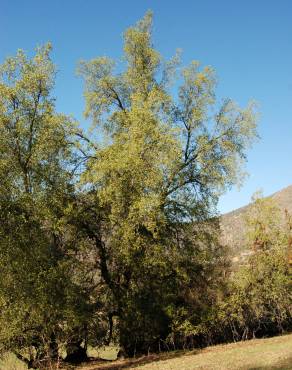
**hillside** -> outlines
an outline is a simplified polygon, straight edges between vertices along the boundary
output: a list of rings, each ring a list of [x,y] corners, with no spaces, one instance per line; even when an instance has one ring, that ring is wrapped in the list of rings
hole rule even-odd
[[[226,214],[222,215],[221,219],[222,237],[221,241],[230,247],[235,258],[241,258],[245,256],[250,253],[245,247],[245,217],[251,206],[250,204],[246,206],[238,209]],[[268,197],[273,199],[279,207],[283,212],[286,208],[289,212],[292,212],[292,185],[291,185],[275,193]]]
[[[97,362],[78,367],[79,370],[109,370],[130,369],[153,370],[151,369],[164,370],[190,370],[195,369],[224,370],[231,369],[236,370],[267,369],[292,369],[292,335],[287,335],[272,338],[252,340],[248,341],[210,347],[202,350],[198,350],[187,352],[180,351],[147,356],[140,358],[128,360],[120,360],[110,363],[102,362]]]

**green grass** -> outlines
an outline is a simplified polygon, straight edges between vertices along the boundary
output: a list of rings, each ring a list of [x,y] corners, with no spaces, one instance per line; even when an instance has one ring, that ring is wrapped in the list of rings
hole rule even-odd
[[[152,355],[130,360],[120,360],[108,363],[95,363],[78,367],[79,370],[112,370],[127,369],[150,370],[183,370],[202,369],[219,370],[232,369],[236,370],[283,369],[287,370],[292,368],[292,335],[287,335],[266,339],[260,339],[224,345],[209,347],[203,350],[184,352],[178,352],[166,353],[159,355]]]

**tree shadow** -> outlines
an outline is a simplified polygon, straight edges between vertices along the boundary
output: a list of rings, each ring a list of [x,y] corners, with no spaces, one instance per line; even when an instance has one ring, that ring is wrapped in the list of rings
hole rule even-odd
[[[193,350],[191,351],[177,351],[166,353],[157,354],[153,354],[136,358],[131,358],[123,360],[118,360],[114,362],[110,363],[106,361],[95,363],[90,364],[90,362],[86,365],[92,366],[89,370],[111,370],[130,369],[139,366],[144,365],[155,362],[158,362],[170,359],[177,358],[184,356],[187,354],[195,354],[199,352],[198,350]]]
[[[88,370],[115,370],[132,369],[138,366],[154,363],[156,363],[171,359],[178,358],[185,356],[198,354],[201,351],[200,350],[184,351],[179,351],[166,353],[156,354],[152,354],[148,356],[144,356],[137,358],[132,358],[111,362],[104,360],[95,361],[84,363],[85,369],[89,366]],[[292,370],[292,356],[290,357],[279,361],[277,365],[251,366],[246,366],[234,367],[238,370]],[[82,370],[82,366],[78,369]]]

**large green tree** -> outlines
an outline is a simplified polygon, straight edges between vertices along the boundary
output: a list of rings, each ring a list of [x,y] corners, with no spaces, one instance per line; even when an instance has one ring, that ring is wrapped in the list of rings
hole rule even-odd
[[[38,49],[32,58],[28,58],[23,51],[19,51],[15,57],[8,58],[0,67],[0,323],[0,350],[8,349],[16,351],[24,347],[34,346],[37,359],[42,360],[57,356],[57,343],[67,342],[74,333],[71,328],[78,325],[84,305],[83,294],[77,283],[73,281],[71,233],[64,233],[63,217],[73,198],[73,174],[75,159],[72,133],[75,129],[75,125],[70,118],[56,112],[51,92],[53,88],[55,71],[49,55],[51,46],[47,45]]]
[[[87,227],[95,238],[100,260],[101,280],[108,288],[112,301],[111,315],[117,315],[120,335],[123,345],[133,347],[133,343],[147,342],[149,338],[165,338],[171,325],[172,313],[177,311],[187,295],[197,298],[202,294],[195,287],[213,285],[210,281],[210,266],[216,266],[216,241],[210,235],[211,225],[206,226],[206,221],[216,214],[216,205],[219,194],[239,180],[240,164],[244,161],[247,149],[256,136],[256,125],[254,104],[242,109],[228,98],[220,105],[216,103],[215,94],[216,81],[213,70],[209,67],[201,68],[198,62],[193,62],[186,68],[180,68],[179,55],[166,63],[152,44],[152,13],[147,13],[143,19],[125,32],[123,62],[119,67],[109,58],[101,57],[80,64],[80,72],[85,82],[86,116],[93,120],[92,138],[96,132],[98,140],[90,139],[80,132],[79,136],[88,144],[88,159],[81,183],[92,193],[93,203],[103,212],[96,223]],[[173,94],[171,85],[179,70],[180,74],[177,94]],[[192,226],[194,222],[201,226],[194,230]],[[190,292],[182,293],[187,285]],[[98,224],[98,232],[93,230]]]
[[[143,19],[125,32],[123,62],[118,66],[108,58],[103,57],[79,64],[85,82],[86,116],[92,119],[92,129],[88,136],[67,116],[57,113],[52,95],[55,70],[50,58],[50,45],[38,49],[31,59],[20,50],[15,57],[8,58],[0,68],[0,335],[1,349],[13,349],[19,354],[22,347],[34,348],[39,367],[46,360],[57,357],[60,346],[76,345],[80,355],[85,353],[87,343],[95,344],[117,340],[128,354],[176,345],[193,345],[196,329],[220,294],[227,264],[223,248],[218,243],[218,223],[216,219],[216,204],[220,193],[240,179],[241,162],[245,161],[246,151],[256,135],[255,109],[252,104],[243,110],[229,99],[218,105],[215,98],[216,79],[211,68],[201,68],[198,62],[192,62],[189,67],[180,68],[179,55],[166,62],[152,45],[152,15],[148,12]],[[175,94],[172,83],[179,86]]]

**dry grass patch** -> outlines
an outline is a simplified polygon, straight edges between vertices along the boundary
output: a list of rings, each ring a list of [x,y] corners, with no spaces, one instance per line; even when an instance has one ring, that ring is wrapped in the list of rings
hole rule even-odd
[[[221,370],[230,369],[239,370],[280,369],[284,370],[292,369],[292,335],[287,335],[265,339],[260,339],[224,345],[213,346],[200,351],[178,352],[174,352],[157,355],[146,356],[137,359],[121,360],[109,363],[104,362],[94,363],[90,365],[79,366],[78,370],[113,370],[128,369],[151,370],[185,370],[200,369]]]

